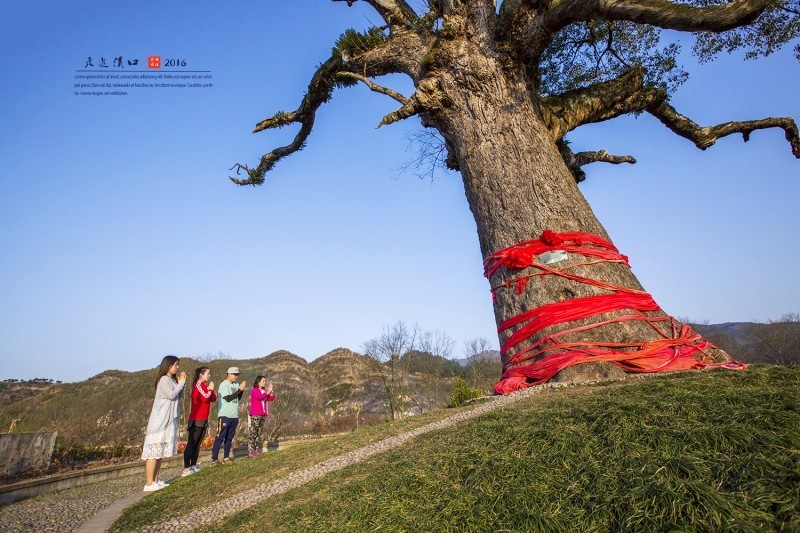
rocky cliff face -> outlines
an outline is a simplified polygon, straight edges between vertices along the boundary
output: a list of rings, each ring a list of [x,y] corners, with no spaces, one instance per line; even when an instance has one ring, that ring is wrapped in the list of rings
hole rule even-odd
[[[318,380],[321,389],[324,406],[328,414],[353,412],[360,411],[364,413],[385,414],[382,386],[375,362],[369,358],[344,348],[338,348],[313,361],[310,366]]]
[[[23,381],[14,382],[8,381],[6,382],[0,382],[0,408],[29,398],[34,398],[54,386],[54,383]],[[4,432],[7,428],[0,428]]]
[[[5,429],[16,420],[14,431],[56,430],[64,440],[90,446],[112,444],[140,444],[151,407],[156,368],[134,372],[108,370],[81,382],[57,384],[0,383],[0,428]],[[371,359],[344,348],[337,348],[310,363],[289,351],[281,350],[257,359],[197,361],[189,358],[181,359],[181,366],[191,381],[196,367],[207,366],[211,368],[213,381],[218,385],[225,377],[228,366],[238,366],[241,372],[240,379],[246,381],[245,393],[240,409],[240,416],[247,417],[249,392],[257,375],[265,375],[274,385],[276,400],[272,406],[276,422],[282,411],[290,414],[283,431],[302,433],[331,426],[328,419],[347,417],[353,418],[355,413],[383,416],[385,411],[378,373]],[[190,408],[188,395],[183,395],[181,427]],[[211,409],[211,422],[215,424],[216,408]],[[307,426],[312,422],[316,425],[311,430]]]

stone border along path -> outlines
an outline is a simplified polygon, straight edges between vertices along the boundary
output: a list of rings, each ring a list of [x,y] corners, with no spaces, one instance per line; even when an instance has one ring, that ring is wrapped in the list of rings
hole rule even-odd
[[[105,508],[101,510],[78,527],[75,531],[77,533],[105,533],[126,508],[138,502],[148,494],[140,490],[123,499],[117,501]]]
[[[272,496],[283,493],[306,483],[400,446],[420,435],[451,426],[458,423],[481,415],[551,388],[561,388],[576,385],[589,385],[603,382],[620,381],[654,376],[658,374],[639,374],[630,376],[625,380],[596,380],[577,384],[568,382],[558,383],[548,383],[527,388],[507,395],[494,397],[472,409],[380,441],[332,458],[302,470],[292,472],[282,479],[261,485],[169,521],[143,528],[139,532],[175,532],[195,530],[213,524],[251,507]]]
[[[63,533],[77,530],[99,513],[116,505],[120,501],[143,494],[144,475],[143,468],[128,475],[94,482],[87,484],[44,494],[6,505],[0,506],[0,533],[44,532],[54,532]],[[168,481],[180,474],[182,464],[178,467],[162,468],[162,478]],[[94,531],[105,531],[121,514],[123,509],[118,507],[116,516],[108,516],[109,521]]]

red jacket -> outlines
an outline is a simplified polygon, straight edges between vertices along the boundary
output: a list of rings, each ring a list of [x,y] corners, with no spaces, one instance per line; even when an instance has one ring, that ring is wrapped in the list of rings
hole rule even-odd
[[[191,408],[188,420],[207,420],[209,415],[210,405],[217,400],[217,395],[215,391],[208,389],[205,383],[197,381],[192,388],[191,397]]]
[[[250,416],[269,416],[269,407],[268,403],[275,399],[274,395],[259,388],[255,388],[251,390],[250,401],[250,408],[249,412]]]

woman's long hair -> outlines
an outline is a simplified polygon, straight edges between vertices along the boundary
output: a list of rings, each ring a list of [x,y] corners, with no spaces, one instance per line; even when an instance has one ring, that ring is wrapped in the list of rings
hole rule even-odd
[[[179,361],[179,358],[173,355],[168,355],[163,358],[159,368],[158,376],[155,382],[155,388],[157,389],[160,378],[167,375],[169,370],[172,365]],[[177,382],[177,379],[173,374],[172,379]]]
[[[205,366],[201,366],[195,369],[194,378],[192,382],[192,387],[194,387],[199,380],[200,376],[207,370],[209,370],[209,367]]]
[[[257,375],[253,383],[253,389],[258,388],[260,381],[266,377],[262,375]]]

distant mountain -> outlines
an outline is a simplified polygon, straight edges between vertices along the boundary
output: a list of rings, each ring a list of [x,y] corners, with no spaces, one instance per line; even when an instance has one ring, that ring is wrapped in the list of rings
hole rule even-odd
[[[12,420],[19,419],[14,431],[58,430],[61,441],[79,443],[90,446],[113,443],[127,445],[142,435],[153,400],[156,372],[156,368],[134,372],[108,370],[80,382],[56,384],[46,388],[36,395],[0,407],[0,428],[8,428]],[[215,361],[206,365],[212,367],[213,379],[218,382],[228,366],[238,364],[246,376],[263,366],[263,360]],[[182,369],[191,377],[194,368],[204,363],[185,358],[181,360]],[[183,402],[188,408],[188,401]]]
[[[800,338],[800,323],[795,322],[789,323],[728,322],[717,324],[690,324],[692,328],[710,341],[731,354],[735,359],[748,363],[757,363],[761,362],[776,363],[765,356],[764,340],[769,337],[774,336],[778,330],[787,338],[784,343],[791,346],[791,342],[797,343]],[[500,361],[500,352],[496,350],[485,351],[481,356],[494,361]],[[465,367],[469,362],[468,357],[453,360]]]
[[[691,324],[692,328],[706,337],[717,336],[728,336],[731,340],[739,345],[747,345],[752,344],[755,340],[753,336],[753,328],[765,327],[766,325],[753,322],[728,322],[719,324]]]
[[[366,418],[381,419],[386,416],[385,395],[378,364],[369,358],[344,348],[337,348],[310,363],[295,354],[281,350],[257,359],[221,359],[203,362],[187,358],[181,359],[181,367],[191,379],[195,368],[202,365],[212,368],[212,380],[217,384],[224,380],[228,366],[238,366],[247,385],[244,400],[240,406],[240,416],[246,417],[249,393],[256,375],[264,375],[274,383],[276,396],[270,430],[282,435],[343,430]],[[133,372],[107,370],[87,380],[75,383],[52,383],[42,379],[29,382],[0,381],[0,431],[7,430],[16,420],[14,432],[53,430],[59,431],[59,442],[90,446],[114,444],[140,445],[153,400],[156,368]],[[764,324],[748,322],[717,324],[692,324],[695,330],[742,362],[776,362],[774,354],[768,353],[768,341],[773,339],[796,359],[800,353],[800,322]],[[426,354],[415,352],[404,355],[403,363],[408,370],[408,393],[429,397],[430,378],[425,378]],[[441,361],[437,406],[446,402],[449,384],[456,375],[475,380],[476,367],[468,367],[468,358]],[[482,377],[488,390],[500,372],[500,354],[496,349],[483,352]],[[409,403],[417,412],[432,405],[409,398]],[[181,427],[189,408],[189,395],[183,395]],[[212,409],[211,423],[215,423],[216,409]]]
[[[203,362],[188,358],[181,358],[181,367],[191,382],[195,367],[206,366],[211,368],[213,381],[218,385],[225,377],[228,366],[238,366],[241,372],[240,379],[246,381],[245,395],[240,405],[240,417],[246,418],[249,394],[256,375],[265,375],[274,385],[276,400],[273,406],[272,431],[278,423],[282,434],[306,432],[308,423],[313,420],[317,431],[333,430],[343,416],[354,419],[356,411],[362,420],[372,417],[385,418],[384,392],[376,363],[367,357],[344,348],[337,348],[310,363],[295,354],[282,350],[257,359],[221,359]],[[15,383],[0,383],[0,391],[14,390],[14,394],[6,393],[0,406],[0,430],[5,430],[16,419],[15,432],[58,430],[61,442],[92,446],[113,444],[138,445],[143,437],[153,400],[156,372],[154,368],[135,372],[107,370],[84,381],[73,383],[32,385]],[[182,418],[181,427],[190,407],[189,396],[185,393],[181,406]],[[216,409],[212,408],[211,421],[215,423]],[[407,378],[412,382],[418,379],[413,374]]]
[[[717,324],[691,324],[693,328],[711,342],[728,352],[735,359],[745,363],[759,363],[796,364],[800,363],[800,322],[793,320],[785,322],[776,321],[770,323],[736,322]]]
[[[500,362],[501,358],[500,351],[496,350],[488,350],[474,356],[479,359],[484,359],[488,360],[492,362]],[[461,358],[453,360],[462,366],[466,366],[469,364],[470,358]]]

